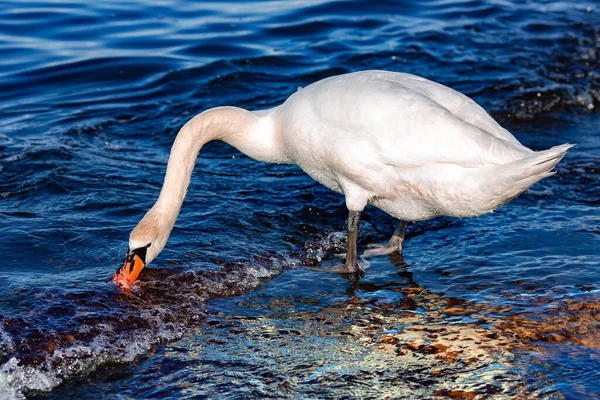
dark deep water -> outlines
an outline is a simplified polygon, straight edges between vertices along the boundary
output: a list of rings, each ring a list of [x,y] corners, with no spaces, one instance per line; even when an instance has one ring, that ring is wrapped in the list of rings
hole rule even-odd
[[[593,1],[392,1],[156,2],[130,1],[60,2],[0,2],[0,343],[0,398],[28,397],[211,398],[429,398],[434,395],[461,398],[600,398],[600,165],[600,5]],[[313,182],[296,167],[260,164],[217,142],[202,148],[186,201],[167,248],[149,268],[134,294],[121,293],[109,280],[123,260],[129,232],[158,196],[172,140],[185,120],[207,108],[226,104],[261,110],[278,104],[299,88],[326,76],[363,69],[383,69],[415,73],[443,83],[472,96],[529,148],[540,149],[568,142],[577,144],[558,166],[558,172],[494,213],[467,221],[445,218],[410,225],[403,259],[382,257],[365,260],[367,275],[358,282],[309,267],[330,267],[340,260],[346,211],[342,197]],[[395,221],[371,207],[365,215],[359,245],[388,239]]]

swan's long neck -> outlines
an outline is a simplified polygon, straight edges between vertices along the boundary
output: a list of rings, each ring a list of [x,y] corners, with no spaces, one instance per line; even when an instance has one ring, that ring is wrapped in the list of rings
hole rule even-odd
[[[250,157],[263,161],[278,162],[285,162],[283,155],[279,148],[279,144],[273,128],[272,120],[270,111],[255,113],[234,107],[218,107],[206,111],[196,116],[183,126],[177,136],[172,147],[163,186],[159,197],[153,209],[161,215],[162,222],[169,225],[162,228],[172,229],[185,197],[196,159],[203,145],[212,140],[221,140],[233,146]]]
[[[281,148],[273,120],[276,109],[258,112],[250,112],[236,107],[221,107],[208,110],[196,116],[183,126],[177,136],[172,147],[163,186],[158,199],[130,234],[129,246],[131,250],[141,247],[148,246],[145,263],[149,263],[161,252],[165,245],[179,213],[186,194],[196,159],[203,145],[212,140],[222,140],[251,157],[261,161],[286,162],[285,153]]]

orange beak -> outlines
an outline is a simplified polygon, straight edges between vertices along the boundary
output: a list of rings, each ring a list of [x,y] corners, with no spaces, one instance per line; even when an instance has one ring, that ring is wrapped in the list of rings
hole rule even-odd
[[[141,259],[136,253],[131,261],[127,260],[124,265],[119,271],[114,274],[113,278],[113,282],[118,285],[123,286],[129,287],[135,282],[145,265]]]

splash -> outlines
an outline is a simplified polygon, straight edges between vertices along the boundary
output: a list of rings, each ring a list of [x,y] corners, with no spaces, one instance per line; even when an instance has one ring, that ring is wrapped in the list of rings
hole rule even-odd
[[[14,397],[37,391],[48,391],[70,377],[85,376],[100,366],[110,363],[127,363],[148,352],[153,346],[181,338],[187,328],[203,321],[206,316],[206,302],[212,298],[235,295],[254,288],[282,271],[283,265],[271,261],[268,266],[256,265],[228,265],[218,272],[181,273],[176,271],[160,270],[147,274],[146,281],[138,283],[122,293],[108,282],[105,292],[79,293],[76,297],[87,297],[90,301],[74,301],[72,293],[68,294],[53,293],[54,300],[62,305],[56,324],[50,329],[39,329],[32,320],[3,318],[0,325],[3,351],[1,355],[0,391]],[[43,308],[42,312],[51,310],[52,306]]]
[[[155,345],[180,339],[189,327],[202,323],[207,316],[206,303],[212,299],[239,295],[259,286],[288,268],[301,264],[310,265],[338,248],[343,241],[341,233],[334,232],[326,235],[289,256],[281,256],[274,252],[256,257],[252,263],[227,263],[217,270],[185,271],[178,269],[147,268],[142,277],[132,285],[114,285],[114,279],[98,290],[61,293],[50,291],[40,294],[34,314],[50,314],[54,316],[52,325],[43,329],[31,319],[3,317],[0,321],[0,393],[11,398],[22,398],[29,393],[46,392],[61,384],[66,379],[87,375],[102,365],[129,363],[139,356],[148,353]]]

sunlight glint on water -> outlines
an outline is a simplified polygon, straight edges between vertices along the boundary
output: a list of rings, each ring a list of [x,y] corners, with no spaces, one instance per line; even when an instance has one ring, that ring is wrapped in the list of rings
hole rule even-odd
[[[133,398],[180,397],[380,398],[385,395],[416,398],[458,395],[594,398],[600,392],[598,326],[600,193],[598,189],[600,12],[596,3],[474,1],[462,2],[196,2],[160,3],[103,1],[82,4],[46,1],[0,3],[0,264],[0,398],[28,396],[66,398],[120,395]],[[345,247],[343,230],[346,213],[342,197],[313,182],[296,167],[256,163],[221,143],[206,144],[197,163],[189,193],[167,248],[148,270],[133,293],[122,293],[110,282],[113,271],[123,263],[128,234],[159,193],[170,146],[180,126],[205,108],[223,105],[260,109],[277,105],[299,88],[326,76],[364,69],[380,69],[416,73],[471,95],[526,145],[536,150],[567,142],[578,144],[559,165],[558,172],[498,211],[469,221],[443,218],[409,226],[403,261],[384,257],[364,260],[368,274],[357,283],[316,269],[333,267]],[[395,221],[371,208],[365,213],[359,245],[388,239]]]

